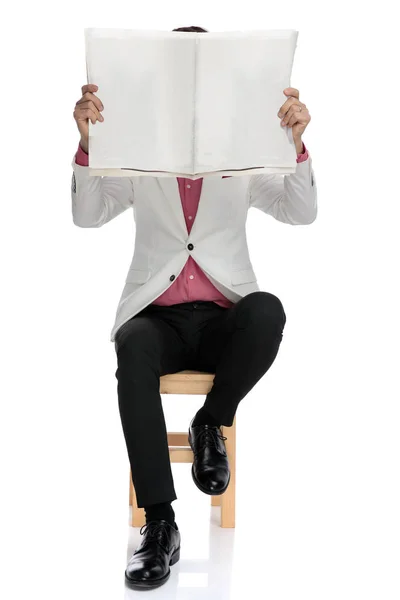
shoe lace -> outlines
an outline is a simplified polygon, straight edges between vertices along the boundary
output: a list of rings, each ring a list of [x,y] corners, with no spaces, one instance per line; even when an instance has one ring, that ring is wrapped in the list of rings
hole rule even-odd
[[[146,541],[154,540],[158,543],[163,550],[167,553],[169,552],[169,537],[166,529],[166,525],[157,521],[151,521],[143,525],[140,529],[140,535],[146,535]]]
[[[220,430],[213,429],[209,428],[205,428],[200,431],[197,437],[197,439],[199,446],[194,455],[196,455],[205,448],[210,446],[214,446],[218,451],[218,439],[226,441],[227,437],[223,436],[220,432]]]

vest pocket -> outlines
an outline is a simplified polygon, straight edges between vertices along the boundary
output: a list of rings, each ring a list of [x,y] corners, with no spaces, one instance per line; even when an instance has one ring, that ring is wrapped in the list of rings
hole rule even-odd
[[[149,279],[151,275],[151,271],[150,270],[146,270],[136,269],[131,268],[128,272],[125,282],[128,283],[145,283]]]
[[[258,281],[257,280],[254,270],[251,267],[246,269],[236,270],[231,272],[231,281],[232,285],[238,285],[246,283]]]

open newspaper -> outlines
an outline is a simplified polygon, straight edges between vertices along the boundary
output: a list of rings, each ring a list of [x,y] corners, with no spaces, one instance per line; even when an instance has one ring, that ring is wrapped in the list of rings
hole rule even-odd
[[[294,30],[275,30],[211,33],[169,32],[120,29],[87,28],[85,34],[87,81],[98,85],[97,95],[104,105],[103,122],[89,123],[89,170],[91,175],[131,176],[135,175],[180,176],[194,179],[216,174],[237,175],[260,173],[293,173],[296,169],[296,151],[291,128],[281,126],[277,112],[287,98],[282,91],[289,86],[298,33]]]

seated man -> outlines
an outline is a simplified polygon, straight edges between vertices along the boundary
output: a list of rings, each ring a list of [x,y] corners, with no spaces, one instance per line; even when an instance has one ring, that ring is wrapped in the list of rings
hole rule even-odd
[[[298,155],[296,172],[289,175],[259,175],[235,177],[214,176],[203,179],[140,177],[95,177],[88,174],[88,121],[103,121],[101,99],[95,95],[98,86],[90,84],[82,86],[82,96],[76,104],[74,114],[81,137],[73,163],[72,206],[74,224],[81,227],[100,227],[127,209],[134,207],[136,224],[135,252],[118,309],[111,340],[115,342],[118,367],[116,371],[119,409],[138,505],[145,508],[146,520],[142,542],[129,561],[125,574],[128,585],[137,590],[161,586],[170,576],[170,566],[179,561],[180,535],[171,504],[176,498],[169,456],[166,426],[159,392],[160,376],[186,369],[215,373],[213,388],[189,424],[189,441],[194,453],[192,476],[197,487],[206,494],[219,495],[226,490],[230,480],[229,465],[220,426],[231,426],[239,403],[268,370],[277,356],[286,320],[282,303],[274,294],[259,290],[248,252],[245,229],[248,208],[253,206],[282,222],[294,225],[311,224],[317,216],[317,192],[310,158],[301,138],[311,116],[296,89],[288,88],[282,92],[288,97],[278,112],[282,125],[291,127]],[[184,27],[173,31],[207,31],[197,27]]]

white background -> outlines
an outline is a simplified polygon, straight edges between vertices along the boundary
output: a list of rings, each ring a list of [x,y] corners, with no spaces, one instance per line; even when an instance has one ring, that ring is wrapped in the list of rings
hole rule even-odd
[[[1,48],[2,60],[1,127],[3,153],[1,176],[2,387],[1,394],[1,588],[3,598],[80,599],[122,599],[127,537],[128,465],[117,406],[114,345],[108,341],[115,310],[133,250],[133,219],[129,211],[97,231],[74,227],[70,207],[71,161],[80,139],[72,114],[86,79],[83,30],[84,26],[164,29],[195,24],[214,31],[289,27],[300,30],[292,80],[313,117],[303,139],[313,159],[319,197],[319,214],[312,226],[286,226],[252,208],[248,221],[249,246],[261,288],[280,296],[288,317],[281,349],[273,367],[242,402],[238,412],[237,530],[222,533],[230,553],[217,548],[218,578],[188,574],[184,554],[170,581],[160,591],[159,597],[198,598],[267,598],[273,600],[398,599],[400,595],[399,564],[399,352],[398,233],[399,209],[398,36],[393,3],[321,2],[120,2],[42,2],[8,4],[2,23]],[[191,548],[193,562],[207,555],[188,529],[192,520],[202,532],[209,528],[208,497],[195,492],[187,466],[174,507],[182,532],[182,547]],[[169,427],[185,429],[200,400],[169,398],[166,412]]]

